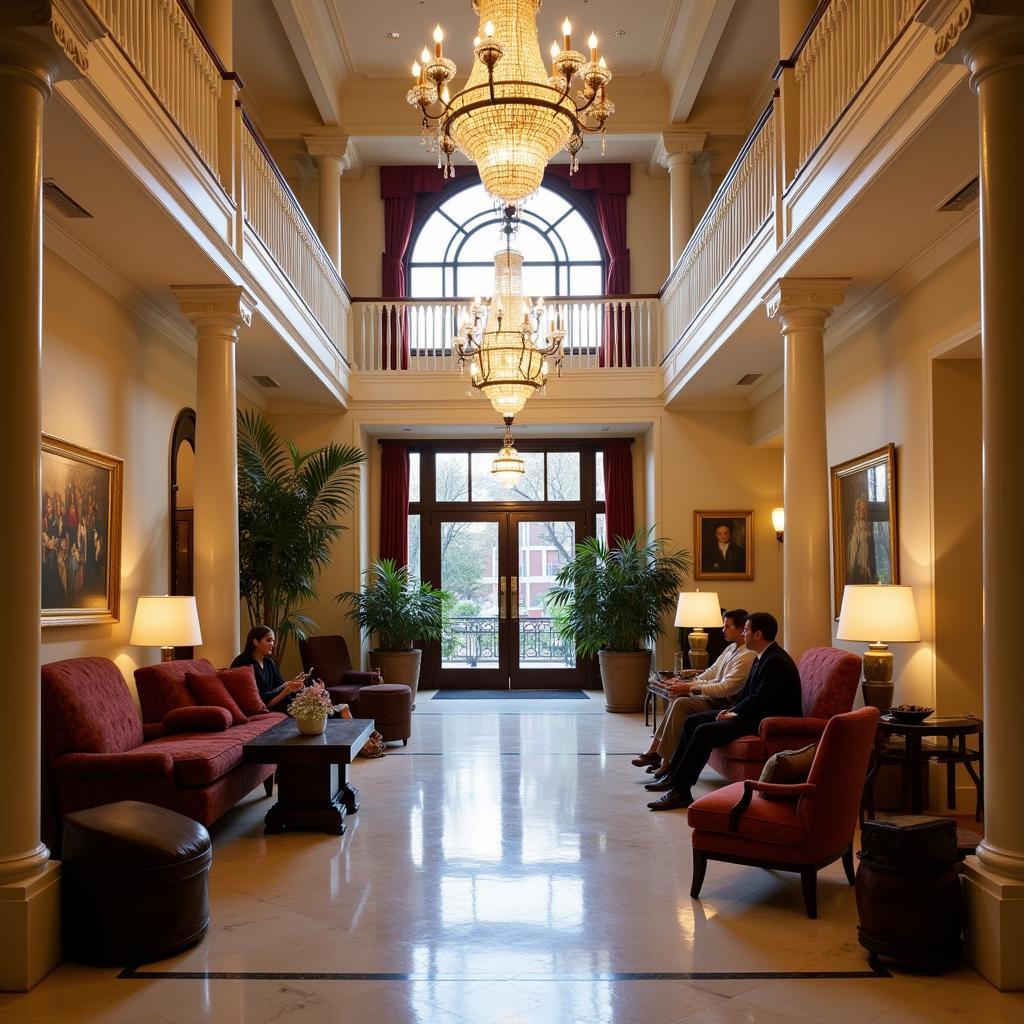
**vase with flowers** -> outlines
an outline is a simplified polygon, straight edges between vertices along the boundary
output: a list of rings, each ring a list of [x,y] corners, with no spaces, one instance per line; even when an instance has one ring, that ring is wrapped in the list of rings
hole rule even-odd
[[[299,732],[308,735],[316,735],[324,732],[327,719],[333,713],[341,713],[343,717],[351,717],[347,704],[333,704],[329,694],[321,682],[318,681],[298,692],[289,705],[288,714],[295,719]]]

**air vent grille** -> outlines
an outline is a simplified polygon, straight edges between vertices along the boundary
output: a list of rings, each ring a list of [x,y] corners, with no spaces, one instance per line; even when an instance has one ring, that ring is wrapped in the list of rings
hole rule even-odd
[[[735,386],[748,386],[759,380],[762,375],[761,373],[749,373],[744,375],[736,382]]]
[[[963,210],[979,199],[979,179],[975,177],[950,197],[938,208],[938,212],[958,212]]]
[[[254,375],[253,380],[260,386],[267,389],[277,389],[281,386],[273,378],[265,375]]]
[[[52,179],[45,179],[43,183],[43,198],[45,202],[54,208],[66,218],[93,219],[92,215],[73,199]]]

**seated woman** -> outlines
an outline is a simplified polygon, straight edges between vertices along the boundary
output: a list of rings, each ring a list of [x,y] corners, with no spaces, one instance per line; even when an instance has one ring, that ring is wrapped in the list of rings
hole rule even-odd
[[[293,694],[302,689],[310,673],[304,672],[289,680],[285,681],[271,656],[275,645],[274,631],[266,625],[258,625],[249,630],[244,651],[232,661],[231,668],[252,666],[259,692],[268,710],[286,712]],[[341,717],[348,718],[352,717],[346,704],[339,713]]]

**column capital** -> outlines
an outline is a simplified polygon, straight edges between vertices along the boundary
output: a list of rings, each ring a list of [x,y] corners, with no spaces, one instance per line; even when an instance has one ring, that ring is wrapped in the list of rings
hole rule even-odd
[[[681,164],[692,164],[706,144],[707,134],[699,131],[677,130],[663,132],[658,136],[650,163],[652,167],[662,167],[668,169]]]
[[[768,293],[763,297],[769,318],[780,320],[785,328],[789,319],[796,316],[809,316],[823,323],[836,307],[842,304],[850,279],[844,278],[817,279],[813,278],[783,278],[778,280]]]
[[[88,48],[91,42],[105,34],[102,24],[84,0],[62,0],[55,2],[40,0],[8,0],[0,6],[0,65],[20,66],[47,97],[55,81],[81,77],[89,70]]]
[[[947,63],[964,63],[970,72],[970,85],[975,91],[981,78],[1002,66],[1024,62],[1024,17],[1018,0],[926,0],[915,19],[934,30],[934,50],[937,59]]]
[[[317,159],[320,164],[325,159],[338,161],[338,174],[359,168],[359,159],[354,145],[347,134],[331,131],[333,132],[320,132],[304,135],[303,139],[308,154]]]
[[[219,324],[235,331],[242,326],[249,326],[258,301],[245,288],[228,285],[173,285],[172,289],[178,300],[181,313],[198,327]]]

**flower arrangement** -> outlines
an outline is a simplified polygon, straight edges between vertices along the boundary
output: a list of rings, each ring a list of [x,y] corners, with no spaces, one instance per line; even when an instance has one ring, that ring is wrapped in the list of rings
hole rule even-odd
[[[329,694],[321,682],[317,682],[312,685],[305,687],[293,698],[288,709],[288,714],[298,720],[309,720],[324,719],[333,713],[338,712],[348,705],[342,704],[334,705]]]

